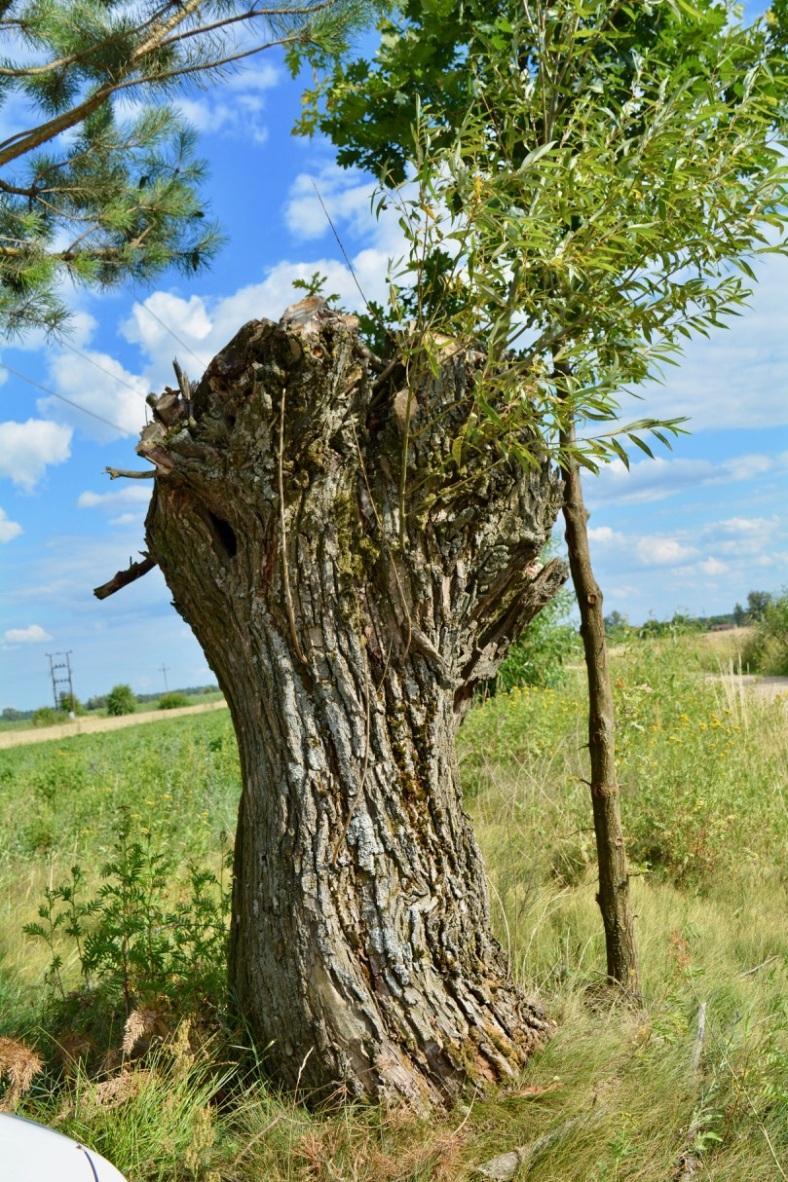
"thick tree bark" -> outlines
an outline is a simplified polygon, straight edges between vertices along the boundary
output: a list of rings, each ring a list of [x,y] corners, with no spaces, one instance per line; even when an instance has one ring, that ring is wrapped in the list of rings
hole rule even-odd
[[[596,898],[602,914],[605,935],[608,978],[634,996],[639,994],[639,975],[633,916],[629,888],[629,877],[620,809],[620,798],[615,759],[615,720],[612,690],[608,664],[602,593],[593,574],[580,472],[577,464],[571,457],[571,447],[574,443],[574,430],[570,429],[562,436],[562,444],[570,450],[564,473],[564,495],[563,508],[570,569],[579,607],[589,695],[589,751],[591,771],[590,785],[597,853],[599,890]]]
[[[460,472],[449,448],[473,411],[472,384],[482,358],[467,354],[443,357],[438,375],[404,383],[402,365],[375,381],[374,360],[359,340],[353,318],[331,313],[321,301],[304,300],[280,321],[249,322],[217,357],[187,401],[171,390],[159,398],[138,450],[158,468],[147,524],[147,545],[169,584],[176,606],[195,631],[228,699],[239,744],[243,781],[236,848],[230,974],[235,1003],[278,1081],[326,1097],[335,1089],[354,1097],[422,1102],[451,1098],[467,1083],[503,1077],[521,1064],[547,1024],[537,1008],[512,983],[490,928],[483,866],[461,800],[454,749],[455,732],[477,682],[493,674],[511,642],[564,580],[562,563],[539,564],[538,554],[560,505],[560,480],[546,467],[528,475],[480,448]],[[403,437],[411,439],[403,469]]]

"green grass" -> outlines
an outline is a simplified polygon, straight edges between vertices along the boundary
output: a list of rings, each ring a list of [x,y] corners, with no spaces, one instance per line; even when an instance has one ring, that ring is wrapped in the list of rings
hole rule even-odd
[[[579,670],[561,690],[514,691],[475,709],[462,732],[461,763],[468,804],[487,859],[495,923],[517,978],[540,995],[556,1024],[556,1033],[513,1086],[471,1099],[464,1108],[427,1120],[371,1108],[316,1115],[267,1087],[254,1069],[238,1068],[239,1054],[219,1030],[206,1050],[181,1026],[113,1107],[102,1076],[78,1071],[64,1081],[50,1065],[24,1102],[26,1111],[96,1145],[136,1182],[442,1182],[470,1178],[472,1165],[554,1130],[560,1135],[534,1162],[526,1177],[542,1182],[667,1182],[694,1120],[702,1164],[693,1178],[726,1182],[769,1182],[782,1177],[788,1144],[788,934],[786,927],[788,737],[784,705],[760,703],[704,676],[709,657],[694,639],[626,645],[615,662],[623,809],[632,858],[645,999],[641,1011],[608,1004],[598,988],[605,965],[600,922],[594,898],[593,843],[584,767],[584,701]],[[223,712],[0,752],[0,1033],[26,1037],[53,1064],[53,1011],[41,987],[46,950],[22,936],[48,882],[60,881],[74,862],[94,871],[111,851],[121,808],[180,860],[215,861],[223,831],[232,831],[240,784],[229,718]],[[708,1008],[700,1076],[690,1070],[699,1004]],[[203,1036],[198,1015],[191,1033]]]

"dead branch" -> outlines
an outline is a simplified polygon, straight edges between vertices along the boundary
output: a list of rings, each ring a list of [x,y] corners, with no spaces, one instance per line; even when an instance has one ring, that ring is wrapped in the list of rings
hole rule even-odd
[[[128,470],[106,467],[105,470],[112,480],[119,478],[138,479],[153,479],[156,475],[155,469],[141,471],[137,470]]]
[[[746,977],[751,976],[757,973],[762,969],[775,962],[780,958],[776,955],[772,955],[762,962],[747,970],[742,971],[739,975],[742,977]]]
[[[157,565],[156,561],[147,554],[142,561],[130,561],[129,567],[116,573],[108,582],[95,588],[93,592],[96,598],[103,600],[147,574]]]
[[[489,1160],[476,1167],[473,1173],[476,1178],[492,1180],[492,1182],[510,1182],[523,1167],[529,1169],[539,1155],[556,1143],[562,1140],[582,1122],[584,1118],[573,1118],[528,1144],[514,1149]]]

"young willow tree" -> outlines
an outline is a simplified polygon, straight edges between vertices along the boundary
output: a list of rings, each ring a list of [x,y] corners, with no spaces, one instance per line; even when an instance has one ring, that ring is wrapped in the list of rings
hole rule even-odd
[[[626,463],[628,442],[651,455],[644,429],[667,445],[679,422],[618,424],[620,395],[675,357],[683,338],[724,324],[746,299],[752,256],[780,246],[785,214],[780,129],[784,126],[786,5],[780,3],[763,22],[744,30],[728,4],[679,0],[632,4],[575,0],[448,4],[441,0],[410,0],[400,19],[383,21],[377,57],[335,67],[327,90],[312,95],[302,127],[330,134],[344,164],[363,165],[398,195],[409,252],[389,320],[440,333],[459,344],[484,342],[488,367],[477,387],[478,407],[451,449],[458,469],[492,444],[502,461],[554,454],[563,474],[563,507],[571,571],[580,609],[589,685],[590,776],[609,978],[637,993],[638,969],[615,763],[613,700],[607,662],[601,593],[592,571],[580,473],[616,456]],[[536,454],[524,428],[544,438],[544,452]],[[609,430],[596,438],[589,432],[607,421]]]
[[[194,135],[163,101],[183,81],[208,79],[273,45],[334,45],[353,9],[339,0],[277,0],[265,5],[212,0],[29,0],[1,0],[0,13],[0,112],[22,125],[0,142],[0,332],[10,336],[31,327],[62,328],[68,315],[58,289],[64,280],[107,287],[129,279],[149,279],[171,265],[191,273],[211,259],[221,239],[216,228],[207,222],[197,187],[205,169],[193,156]]]

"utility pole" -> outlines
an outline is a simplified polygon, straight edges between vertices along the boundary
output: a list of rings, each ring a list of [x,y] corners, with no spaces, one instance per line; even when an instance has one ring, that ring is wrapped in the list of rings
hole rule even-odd
[[[159,670],[162,673],[165,687],[165,692],[168,692],[168,683],[167,674],[170,668],[165,665],[162,665]]]
[[[54,704],[56,710],[61,709],[64,698],[68,703],[69,712],[73,717],[75,700],[73,688],[73,679],[70,659],[73,651],[69,651],[50,654],[46,654],[50,664],[50,674],[52,685]]]

